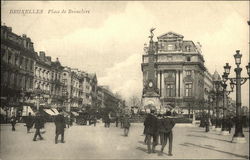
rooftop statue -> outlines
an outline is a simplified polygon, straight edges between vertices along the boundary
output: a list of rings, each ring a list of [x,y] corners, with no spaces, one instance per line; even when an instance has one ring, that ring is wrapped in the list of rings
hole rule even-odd
[[[157,28],[151,28],[150,30],[151,36],[148,37],[151,38],[151,41],[154,35],[153,31]]]

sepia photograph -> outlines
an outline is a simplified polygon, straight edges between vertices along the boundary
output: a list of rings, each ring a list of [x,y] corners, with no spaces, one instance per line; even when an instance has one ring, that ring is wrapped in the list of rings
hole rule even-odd
[[[250,103],[249,99],[250,85],[250,30],[249,1],[87,1],[27,1],[1,0],[1,78],[0,133],[0,160],[74,160],[97,159],[212,159],[249,159],[249,111]]]

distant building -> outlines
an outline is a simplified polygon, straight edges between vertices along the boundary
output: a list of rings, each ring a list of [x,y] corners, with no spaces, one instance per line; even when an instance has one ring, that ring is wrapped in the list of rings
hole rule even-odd
[[[57,107],[62,107],[63,104],[65,100],[63,96],[62,92],[64,85],[62,78],[62,75],[64,67],[60,63],[58,58],[57,57],[55,62],[54,60],[51,64],[51,72],[52,70],[51,77],[51,105]]]
[[[63,68],[58,60],[58,58],[55,62],[51,61],[51,57],[50,56],[46,56],[45,52],[41,51],[40,50],[39,55],[37,54],[35,63],[34,76],[34,93],[36,97],[39,91],[40,101],[40,106],[51,107],[61,107],[63,103],[62,94],[62,89],[63,85],[61,76]]]
[[[107,86],[98,86],[97,92],[98,96],[98,104],[99,104],[101,108],[105,110],[105,109],[109,110],[113,112],[119,112],[123,107],[124,109],[125,103],[125,102],[114,94],[114,93],[111,92]]]
[[[200,45],[195,45],[193,41],[188,40],[184,40],[182,35],[173,32],[169,32],[157,37],[158,41],[154,43],[154,49],[155,53],[154,58],[155,66],[154,64],[155,73],[155,77],[157,81],[157,87],[159,90],[161,104],[163,108],[170,106],[181,108],[182,112],[186,113],[191,110],[189,109],[196,110],[202,109],[200,108],[204,106],[204,85],[209,91],[211,86],[211,75],[209,75],[204,65],[204,59],[201,53]],[[144,49],[144,53],[142,57],[142,62],[141,67],[143,74],[143,79],[144,89],[147,84],[147,79],[149,71],[148,47],[145,44]]]
[[[204,102],[203,111],[204,109],[207,113],[208,112],[210,106],[210,113],[212,113],[211,105],[212,101],[212,97],[211,95],[214,90],[213,75],[211,75],[208,71],[209,70],[204,71]]]
[[[63,91],[64,96],[67,96],[68,101],[66,106],[68,106],[68,110],[72,109],[75,110],[86,109],[84,108],[88,107],[92,108],[95,107],[97,99],[97,78],[95,74],[89,74],[83,71],[76,69],[68,67],[65,67],[63,73],[63,82],[65,85]]]
[[[41,51],[38,56],[38,54],[36,54],[36,58],[34,70],[34,83],[33,87],[34,93],[35,96],[40,96],[40,106],[48,106],[51,93],[52,82],[51,75],[52,73],[51,68],[52,70],[51,63],[51,57],[46,57],[45,52]],[[34,97],[34,98],[38,98],[39,97]]]
[[[64,84],[63,91],[62,90],[63,95],[65,98],[64,106],[65,106],[67,111],[71,111],[71,109],[75,110],[79,110],[80,93],[80,89],[79,74],[78,76],[75,72],[74,73],[70,67],[64,67],[64,69],[62,75],[62,80]]]

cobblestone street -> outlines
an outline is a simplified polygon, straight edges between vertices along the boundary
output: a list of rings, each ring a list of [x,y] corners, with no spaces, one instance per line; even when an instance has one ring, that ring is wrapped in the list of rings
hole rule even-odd
[[[229,136],[225,136],[219,135],[215,130],[208,133],[204,132],[204,128],[195,127],[190,125],[177,124],[174,129],[173,156],[170,158],[167,154],[167,147],[165,150],[163,156],[159,155],[160,146],[156,146],[157,153],[153,154],[147,154],[147,146],[143,143],[144,137],[142,134],[143,130],[143,124],[132,124],[128,138],[123,136],[123,130],[119,128],[116,128],[113,123],[110,128],[104,128],[102,123],[97,124],[97,126],[79,126],[75,125],[65,131],[65,139],[66,143],[62,144],[63,143],[54,144],[54,132],[55,128],[53,123],[46,123],[46,133],[43,134],[44,140],[33,142],[34,128],[31,133],[27,134],[24,124],[20,123],[16,125],[16,131],[12,133],[10,125],[1,125],[1,159],[5,160],[16,159],[28,160],[47,159],[126,159],[162,159],[160,158],[169,159],[239,159],[247,159],[249,156],[248,147],[249,149],[249,132],[244,132],[248,143],[242,144],[235,144],[231,143],[232,134]]]

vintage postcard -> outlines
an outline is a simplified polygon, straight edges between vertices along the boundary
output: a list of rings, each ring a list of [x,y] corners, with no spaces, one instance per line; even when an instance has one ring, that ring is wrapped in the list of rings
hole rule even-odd
[[[249,35],[250,25],[248,1],[65,1],[15,1],[1,0],[1,89],[0,160],[42,160],[107,159],[249,159],[249,86],[250,66]]]

